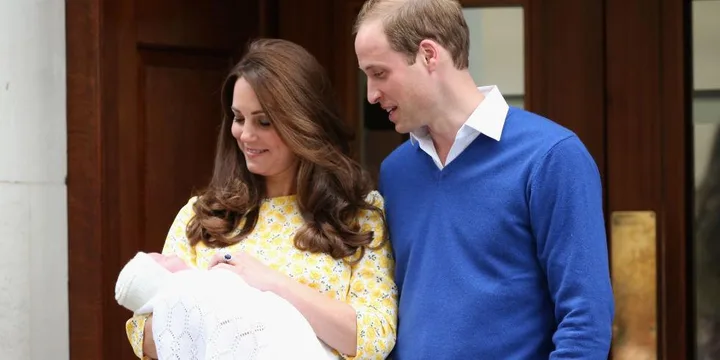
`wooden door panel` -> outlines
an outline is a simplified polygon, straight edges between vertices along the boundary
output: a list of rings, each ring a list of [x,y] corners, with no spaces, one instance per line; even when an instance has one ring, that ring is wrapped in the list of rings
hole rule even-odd
[[[231,63],[227,57],[176,54],[144,50],[141,54],[140,79],[140,98],[143,105],[140,116],[144,124],[142,136],[144,163],[139,170],[143,177],[143,209],[138,213],[144,225],[142,249],[160,251],[169,227],[177,212],[184,204],[192,193],[206,186],[212,174],[216,138],[221,124],[220,92],[222,82]]]
[[[333,0],[318,0],[308,1],[286,0],[278,0],[278,25],[279,37],[296,43],[306,48],[326,68],[332,80],[335,65],[333,60],[334,50],[332,43],[334,33],[332,28]]]
[[[146,44],[201,49],[217,49],[234,50],[242,47],[247,40],[247,36],[257,30],[259,10],[259,1],[223,0],[202,1],[186,0],[175,1],[171,0],[153,0],[151,1],[136,1],[137,35],[137,43]]]

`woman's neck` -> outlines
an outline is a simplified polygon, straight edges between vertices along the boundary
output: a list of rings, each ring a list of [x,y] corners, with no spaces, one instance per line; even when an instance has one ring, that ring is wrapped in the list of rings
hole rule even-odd
[[[294,166],[292,168],[273,176],[269,176],[265,178],[266,192],[266,198],[272,198],[291,195],[297,193],[295,177],[296,179],[296,171]]]

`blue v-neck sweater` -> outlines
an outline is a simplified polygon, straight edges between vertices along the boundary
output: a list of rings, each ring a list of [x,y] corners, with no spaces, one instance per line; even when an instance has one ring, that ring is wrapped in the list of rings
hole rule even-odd
[[[481,135],[441,171],[417,144],[408,141],[395,150],[381,165],[380,181],[396,260],[396,279],[400,292],[398,339],[393,356],[395,360],[446,359],[607,359],[614,307],[609,274],[600,177],[595,163],[581,142],[572,132],[540,116],[512,107],[507,116],[501,141]]]

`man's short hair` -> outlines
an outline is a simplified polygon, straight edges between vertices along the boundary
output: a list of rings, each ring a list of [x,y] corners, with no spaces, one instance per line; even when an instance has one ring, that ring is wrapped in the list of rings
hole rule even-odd
[[[356,20],[353,32],[355,36],[360,26],[365,23],[372,20],[380,20],[390,45],[392,49],[407,56],[409,64],[414,64],[420,42],[425,39],[433,40],[450,52],[455,68],[462,69],[467,68],[469,63],[469,30],[462,12],[462,7],[457,0],[367,0],[362,7]]]

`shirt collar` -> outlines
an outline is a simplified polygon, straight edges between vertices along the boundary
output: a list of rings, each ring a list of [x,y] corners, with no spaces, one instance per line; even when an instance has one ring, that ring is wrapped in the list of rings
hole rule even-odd
[[[497,141],[500,140],[507,114],[509,110],[509,106],[496,85],[478,87],[478,89],[485,97],[473,112],[458,132],[456,138],[467,135],[468,131],[476,131],[485,135]],[[429,134],[427,127],[423,127],[410,133],[410,139],[413,144],[423,138],[427,138]]]

